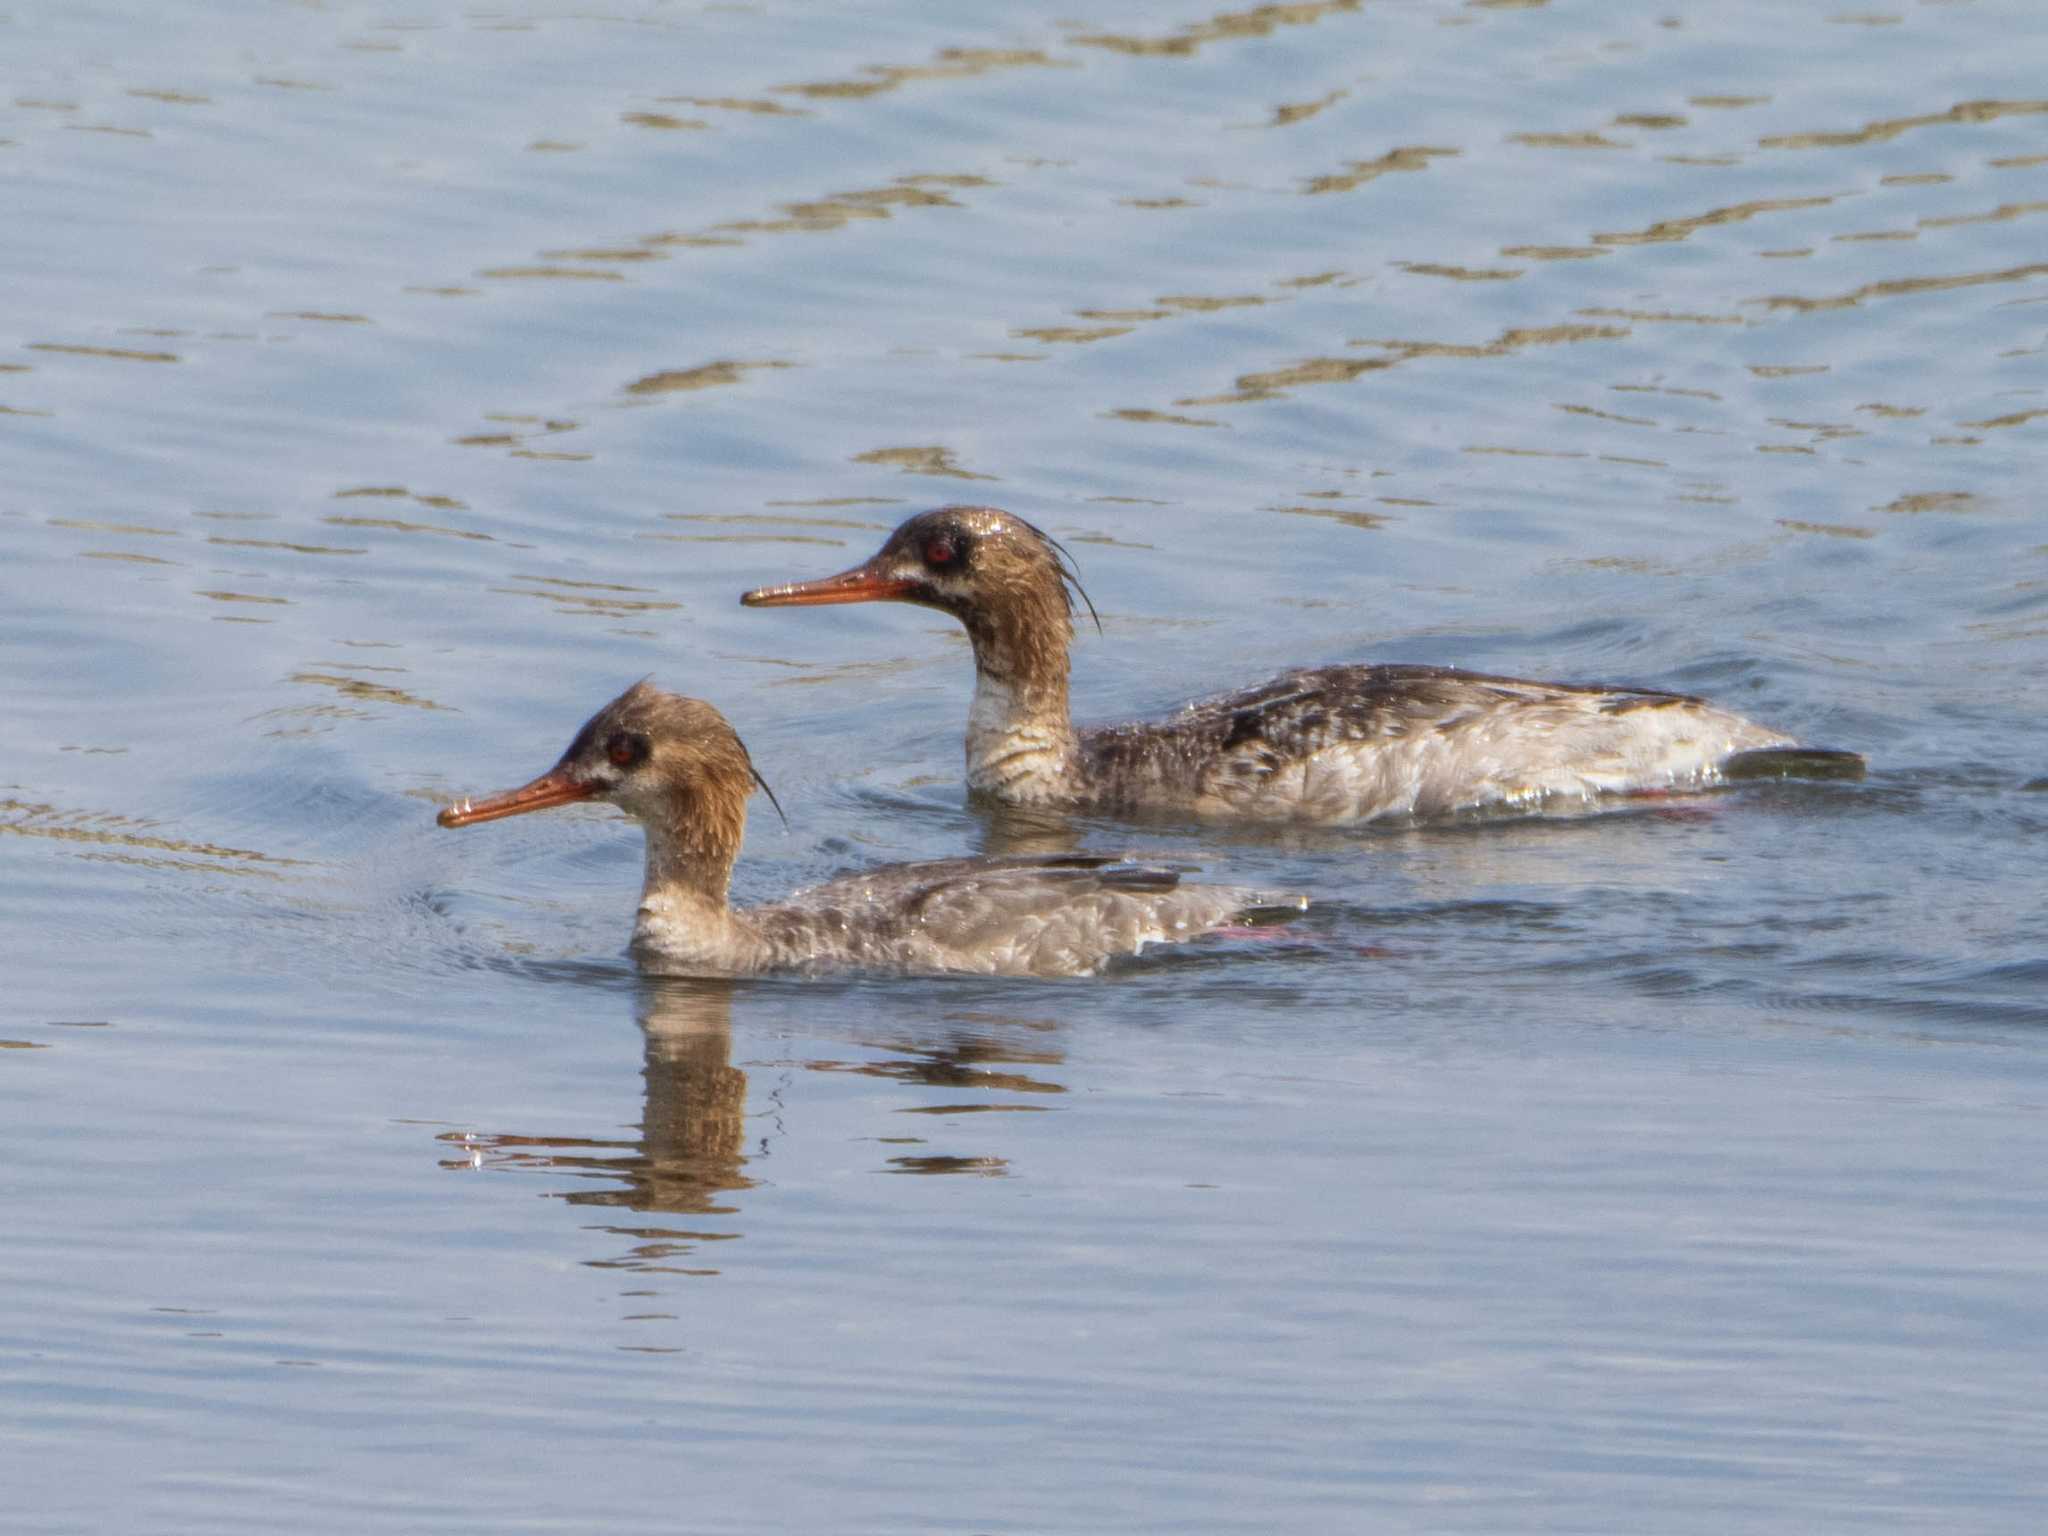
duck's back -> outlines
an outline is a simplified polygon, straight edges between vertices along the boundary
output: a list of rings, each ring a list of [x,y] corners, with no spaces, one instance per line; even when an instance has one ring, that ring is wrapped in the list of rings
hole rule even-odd
[[[803,890],[772,906],[750,909],[745,917],[767,946],[775,967],[815,971],[846,967],[1052,977],[1094,974],[1118,956],[1135,954],[1149,944],[1185,941],[1238,919],[1301,910],[1305,900],[1234,887],[1182,883],[1179,872],[1092,854],[959,859],[896,865]]]
[[[1297,669],[1248,690],[1196,702],[1163,721],[1101,728],[1081,735],[1088,778],[1103,809],[1170,808],[1208,818],[1348,822],[1391,816],[1438,816],[1490,806],[1511,807],[1645,790],[1696,787],[1718,781],[1721,763],[1737,752],[1790,745],[1791,738],[1688,695],[1653,690],[1545,683],[1421,665],[1376,665]]]

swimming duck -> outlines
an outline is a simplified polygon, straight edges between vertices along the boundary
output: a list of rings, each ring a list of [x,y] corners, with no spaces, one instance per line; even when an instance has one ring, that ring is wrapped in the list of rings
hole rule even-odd
[[[907,518],[868,562],[834,576],[759,588],[742,595],[745,605],[767,607],[893,600],[935,608],[959,620],[972,642],[977,677],[965,735],[969,791],[997,802],[1113,813],[1166,813],[1218,820],[1343,824],[1393,817],[1430,818],[1490,808],[1533,808],[1612,795],[1701,788],[1743,777],[1859,775],[1863,760],[1854,753],[1798,747],[1793,737],[1688,695],[1640,688],[1549,683],[1413,664],[1326,666],[1289,671],[1251,688],[1189,704],[1166,719],[1075,728],[1068,708],[1074,567],[1062,546],[1024,519],[990,506],[947,506]]]
[[[1178,871],[1089,854],[964,858],[887,866],[799,891],[783,901],[736,910],[727,901],[731,872],[743,838],[747,800],[761,780],[739,736],[712,704],[662,691],[643,680],[609,703],[585,724],[555,766],[522,787],[440,810],[438,824],[451,829],[584,800],[608,800],[644,825],[646,874],[631,947],[645,969],[662,974],[704,976],[849,969],[1051,977],[1089,975],[1149,945],[1185,941],[1235,924],[1267,922],[1303,910],[1306,898],[1182,882]]]

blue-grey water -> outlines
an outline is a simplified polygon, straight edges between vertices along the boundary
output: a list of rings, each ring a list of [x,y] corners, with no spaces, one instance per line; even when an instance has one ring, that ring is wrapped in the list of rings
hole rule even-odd
[[[2035,0],[1186,4],[475,6],[104,2],[0,9],[0,633],[9,661],[0,735],[0,1475],[10,1532],[2035,1531],[2048,1487],[2048,833],[2048,17]],[[738,893],[760,898],[847,866],[1013,843],[959,787],[968,654],[942,618],[905,607],[743,612],[740,589],[850,565],[910,509],[966,498],[1012,507],[1070,545],[1103,619],[1075,655],[1083,716],[1146,712],[1298,662],[1385,659],[1690,689],[1871,761],[1864,783],[1766,786],[1599,816],[1288,837],[1080,821],[1039,835],[1173,856],[1316,900],[1291,938],[1153,958],[1101,982],[646,983],[625,962],[639,839],[604,810],[442,833],[433,806],[545,768],[589,710],[643,673],[726,710],[791,813],[788,832],[758,803]]]

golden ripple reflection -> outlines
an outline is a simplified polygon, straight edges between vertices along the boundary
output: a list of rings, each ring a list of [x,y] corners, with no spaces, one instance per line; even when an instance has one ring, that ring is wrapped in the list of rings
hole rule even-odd
[[[535,598],[552,603],[556,613],[583,616],[624,618],[646,613],[679,611],[683,605],[673,601],[629,597],[622,594],[647,592],[651,589],[599,582],[577,581],[549,577],[528,576],[517,578],[535,582],[535,588],[491,587],[490,591],[497,594]]]
[[[881,448],[854,455],[852,462],[896,467],[903,473],[926,475],[973,481],[993,481],[999,477],[965,470],[955,461],[952,450],[939,446]]]
[[[1909,515],[1933,512],[1944,513],[1972,511],[1983,505],[1980,497],[1968,491],[1934,491],[1902,495],[1889,503],[1872,509],[1880,512]]]
[[[791,362],[767,360],[761,361],[719,360],[687,369],[660,371],[643,376],[624,386],[624,393],[641,396],[686,392],[738,384],[748,372],[767,369],[783,369],[795,367]]]
[[[1524,268],[1475,268],[1427,262],[1404,262],[1399,264],[1402,270],[1418,275],[1439,277],[1459,281],[1508,281],[1524,276]]]
[[[1952,125],[1989,123],[2003,117],[2048,114],[2048,100],[1980,100],[1961,102],[1942,112],[1872,121],[1857,129],[1842,131],[1817,131],[1764,137],[1758,141],[1760,147],[1776,149],[1835,148],[1885,142],[1923,128]]]
[[[416,522],[401,519],[343,515],[328,515],[321,520],[327,524],[348,527],[371,528],[417,534],[428,534],[489,542],[492,536],[479,532]]]
[[[66,810],[54,804],[0,797],[0,833],[77,845],[73,850],[83,857],[111,857],[152,867],[281,879],[280,871],[307,862],[255,850],[171,836],[157,830],[159,823],[114,812]],[[169,860],[140,856],[157,853],[177,855]]]
[[[392,517],[381,517],[358,514],[328,514],[321,519],[323,523],[334,526],[381,529],[412,534],[427,534],[476,541],[492,541],[491,535],[477,531]],[[435,510],[467,510],[467,504],[458,498],[445,495],[415,493],[402,486],[363,486],[340,490],[333,495],[335,500],[401,500]]]
[[[1989,418],[1963,421],[1961,425],[1972,428],[1993,429],[2002,429],[2016,427],[2038,419],[2048,418],[2048,409],[2029,409]]]
[[[872,65],[864,67],[865,79],[822,81],[778,86],[776,90],[817,100],[865,98],[883,94],[913,82],[970,78],[1001,70],[1074,67],[1035,49],[991,49],[947,48],[939,50],[932,63],[912,66]]]
[[[790,528],[856,530],[866,532],[886,530],[889,525],[867,520],[765,513],[720,514],[715,513],[663,513],[665,520],[708,525],[737,526],[753,529]],[[809,542],[845,543],[842,539],[825,540],[821,538]]]
[[[1328,507],[1293,505],[1276,505],[1260,508],[1263,511],[1284,515],[1321,518],[1363,530],[1374,531],[1385,527],[1391,520],[1384,515],[1357,510]]]
[[[54,517],[47,520],[49,526],[77,530],[135,536],[179,538],[184,536],[179,530],[161,528],[150,525],[106,522],[98,520]]]
[[[1206,428],[1228,428],[1230,424],[1214,420],[1143,408],[1119,408],[1102,413],[1105,418],[1138,423]]]
[[[322,556],[356,556],[368,554],[367,548],[315,545],[279,540],[209,536],[206,541],[210,545],[223,547],[263,549]]]
[[[862,220],[887,220],[898,210],[914,208],[957,208],[961,206],[949,191],[994,186],[992,181],[977,175],[945,175],[919,174],[900,177],[887,185],[830,194],[820,199],[782,204],[783,219],[744,219],[712,225],[711,234],[768,234],[829,232]]]
[[[1612,254],[1607,248],[1596,246],[1587,247],[1558,245],[1515,245],[1501,248],[1499,254],[1506,257],[1536,261],[1560,262],[1592,259]]]
[[[1578,314],[1590,318],[1608,318],[1626,320],[1632,323],[1656,323],[1702,325],[1743,325],[1749,323],[1744,317],[1737,315],[1722,315],[1593,307],[1579,310]]]
[[[290,674],[287,679],[289,683],[328,688],[348,698],[365,702],[387,704],[428,711],[445,711],[447,707],[416,694],[389,685],[339,673],[302,670]]]
[[[1270,120],[1264,127],[1284,127],[1313,118],[1327,108],[1350,94],[1347,90],[1340,88],[1331,90],[1321,97],[1307,102],[1284,104],[1274,108]]]
[[[1226,12],[1160,37],[1118,33],[1086,33],[1069,38],[1073,46],[1099,48],[1133,56],[1190,58],[1211,43],[1264,38],[1283,27],[1309,26],[1338,13],[1359,12],[1363,0],[1300,0],[1296,3],[1264,4],[1245,11]]]
[[[924,669],[928,664],[927,659],[907,657],[828,663],[810,663],[778,657],[743,657],[759,664],[796,670],[800,675],[772,678],[764,686],[777,687],[823,685],[831,686],[911,673]]]
[[[708,131],[711,125],[703,119],[685,119],[666,113],[641,110],[621,113],[619,120],[627,125],[660,131]]]
[[[1449,146],[1398,146],[1375,159],[1348,162],[1343,171],[1315,176],[1305,180],[1301,190],[1307,195],[1324,195],[1351,191],[1368,184],[1387,174],[1408,173],[1426,170],[1433,159],[1457,156],[1461,152]]]
[[[542,263],[493,267],[478,270],[474,275],[480,279],[509,281],[554,280],[619,282],[625,281],[623,273],[603,268],[580,268]]]
[[[1372,359],[1312,358],[1285,367],[1239,375],[1232,393],[1179,399],[1174,404],[1185,407],[1255,402],[1282,398],[1285,391],[1302,385],[1348,383],[1368,373],[1383,371],[1419,358],[1498,358],[1529,348],[1621,339],[1631,334],[1627,327],[1564,323],[1550,326],[1512,328],[1481,344],[1379,339],[1352,340],[1349,345],[1382,349],[1394,355]]]
[[[1817,195],[1788,198],[1759,199],[1715,209],[1701,214],[1658,221],[1639,231],[1596,233],[1591,237],[1598,245],[1627,245],[1680,242],[1701,229],[1743,222],[1768,214],[1828,206],[1836,200],[1831,196]]]
[[[415,493],[402,486],[362,486],[342,489],[334,493],[334,499],[378,498],[393,499],[409,499],[421,505],[442,509],[465,510],[467,504],[457,498],[441,494],[429,494]]]
[[[52,343],[27,343],[28,349],[46,353],[102,359],[154,363],[177,363],[183,361],[178,354],[163,351],[119,348],[82,344]]]
[[[1616,150],[1634,148],[1629,142],[1610,139],[1597,130],[1546,132],[1519,132],[1509,136],[1511,142],[1534,148],[1577,150]]]
[[[767,99],[723,97],[713,98],[687,96],[656,98],[661,102],[682,104],[708,110],[722,110],[764,116],[793,117],[807,117],[812,115],[808,110],[789,106]]]
[[[1774,310],[1791,310],[1804,313],[1853,308],[1871,299],[1893,298],[2003,283],[2023,282],[2048,275],[2048,261],[1990,271],[1938,276],[1889,279],[1868,283],[1841,295],[1805,296],[1786,294],[1768,295],[1749,301]]]
[[[1134,327],[1123,325],[1088,327],[1054,326],[1015,328],[1009,333],[1016,339],[1033,340],[1054,344],[1086,344],[1097,341],[1111,339],[1129,334]]]

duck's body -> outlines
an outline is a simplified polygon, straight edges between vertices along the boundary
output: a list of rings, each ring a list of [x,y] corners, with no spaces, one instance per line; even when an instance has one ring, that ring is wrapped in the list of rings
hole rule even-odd
[[[969,790],[1000,802],[1123,814],[1174,814],[1214,820],[1339,824],[1591,800],[1599,796],[1704,787],[1720,782],[1748,755],[1795,748],[1794,738],[1690,696],[1644,689],[1537,682],[1420,665],[1334,666],[1288,672],[1250,689],[1191,704],[1166,719],[1077,729],[1071,721],[1068,692],[1071,609],[1062,550],[1030,524],[993,508],[951,507],[914,516],[864,565],[834,577],[755,590],[741,600],[759,607],[895,599],[939,608],[959,618],[974,645],[976,683],[965,739]],[[1861,760],[1849,753],[1799,752],[1795,763],[1808,772],[1860,772]]]
[[[1239,888],[1180,883],[1179,873],[1088,854],[960,859],[888,866],[800,891],[781,902],[735,910],[727,901],[730,876],[744,830],[745,803],[758,778],[736,734],[714,707],[640,683],[591,718],[555,767],[518,790],[442,810],[440,824],[455,827],[581,800],[608,799],[644,823],[647,867],[631,946],[642,967],[658,974],[704,976],[855,970],[1052,977],[1087,975],[1150,944],[1185,941],[1238,921],[1300,911],[1306,901]]]
[[[958,859],[893,865],[797,891],[783,901],[728,911],[722,926],[672,906],[655,892],[643,897],[632,945],[648,968],[673,974],[731,974],[838,969],[1053,977],[1095,974],[1116,957],[1136,954],[1148,945],[1186,941],[1231,924],[1300,911],[1305,902],[1236,888],[1181,883],[1179,872],[1104,856],[1075,854]]]
[[[1740,752],[1791,745],[1791,738],[1688,696],[1661,692],[1548,684],[1418,665],[1332,666],[1286,673],[1252,689],[1190,704],[1165,720],[1080,729],[1070,756],[1042,764],[997,742],[970,766],[970,786],[997,799],[1065,804],[1110,813],[1179,812],[1210,820],[1341,824],[1390,817],[1436,818],[1471,811],[1591,800],[1601,795],[1703,786],[1720,781],[1721,765]]]

